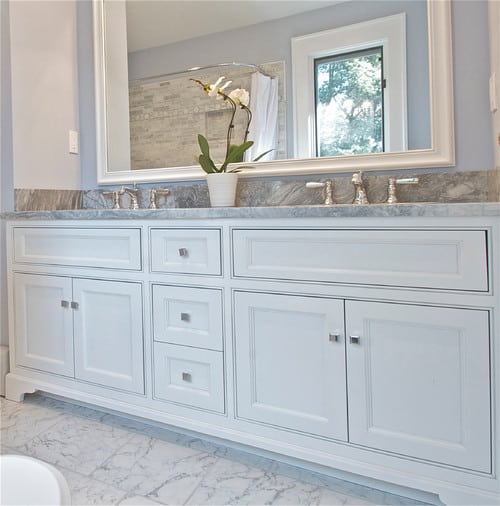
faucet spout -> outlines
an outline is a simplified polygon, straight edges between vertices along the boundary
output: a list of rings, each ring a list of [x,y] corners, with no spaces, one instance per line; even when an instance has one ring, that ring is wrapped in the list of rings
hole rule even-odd
[[[123,186],[119,189],[119,194],[122,195],[126,193],[130,198],[130,209],[136,210],[139,209],[138,200],[138,190],[134,188],[135,189],[130,189]]]
[[[365,205],[369,204],[369,202],[366,191],[364,185],[362,175],[362,171],[357,173],[353,174],[351,181],[355,187],[355,196],[352,204],[361,205]]]

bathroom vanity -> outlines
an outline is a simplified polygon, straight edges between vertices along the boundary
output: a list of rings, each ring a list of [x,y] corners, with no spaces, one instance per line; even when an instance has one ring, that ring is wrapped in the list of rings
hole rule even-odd
[[[498,504],[499,480],[498,424],[499,420],[500,306],[500,204],[438,204],[276,208],[178,209],[159,211],[83,211],[11,214],[7,224],[10,318],[11,373],[7,377],[7,398],[21,401],[26,392],[44,391],[294,459],[294,463],[362,482],[367,479],[437,494],[445,504]]]

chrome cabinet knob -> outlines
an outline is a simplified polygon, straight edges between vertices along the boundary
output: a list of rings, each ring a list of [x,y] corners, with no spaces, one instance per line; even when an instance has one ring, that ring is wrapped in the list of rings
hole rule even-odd
[[[350,343],[353,344],[359,344],[360,342],[360,336],[356,335],[350,335],[349,338]]]
[[[179,248],[178,253],[179,251],[179,256],[183,257],[187,257],[188,255],[188,250],[185,248]]]

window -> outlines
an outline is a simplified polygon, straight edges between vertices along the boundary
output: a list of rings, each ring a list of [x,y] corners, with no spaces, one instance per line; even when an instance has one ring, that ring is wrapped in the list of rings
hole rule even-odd
[[[407,149],[406,87],[406,54],[405,13],[303,36],[292,39],[292,74],[294,105],[294,156],[301,158],[309,158],[319,156],[338,156],[389,151],[403,151]]]
[[[383,120],[384,116],[383,91],[383,55],[382,46],[368,49],[314,59],[315,95],[315,116],[316,156],[332,156],[384,152]]]

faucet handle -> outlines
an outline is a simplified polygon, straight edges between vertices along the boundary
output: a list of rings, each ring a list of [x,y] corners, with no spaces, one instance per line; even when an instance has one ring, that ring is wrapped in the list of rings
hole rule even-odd
[[[103,191],[102,194],[106,196],[111,195],[113,196],[113,209],[121,209],[120,202],[120,194],[118,190],[114,190],[116,191]]]
[[[327,180],[324,182],[306,182],[306,188],[324,188],[324,200],[323,205],[334,205],[333,194],[333,184],[332,180]]]
[[[166,196],[170,194],[170,190],[167,188],[152,188],[150,191],[150,203],[149,208],[152,209],[158,209],[157,196],[160,195],[164,195]]]
[[[401,184],[417,184],[420,180],[416,177],[405,178],[401,178],[389,177],[387,204],[394,204],[399,202],[398,197],[397,199],[396,185]]]

